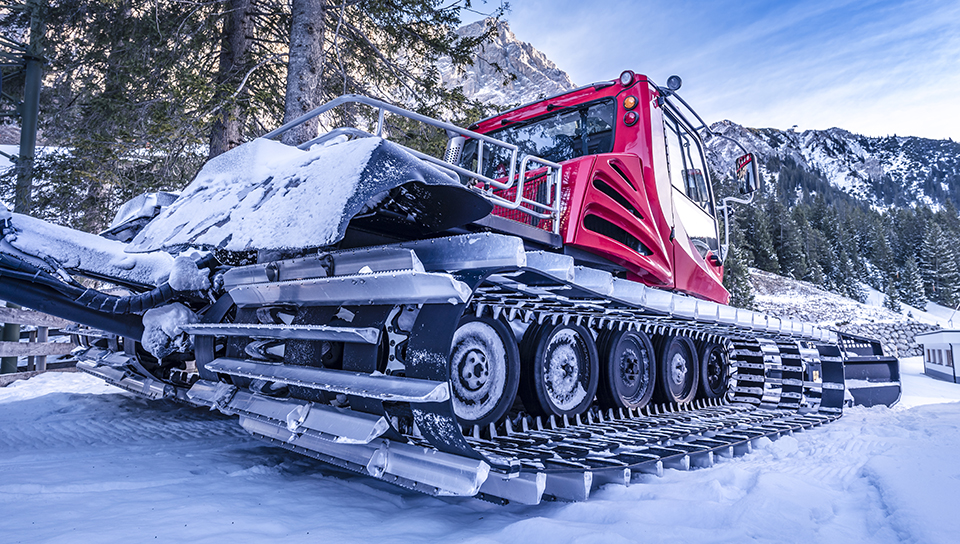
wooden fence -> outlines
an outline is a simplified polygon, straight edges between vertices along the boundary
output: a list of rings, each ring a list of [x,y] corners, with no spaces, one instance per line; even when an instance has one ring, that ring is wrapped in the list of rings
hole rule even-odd
[[[12,323],[37,327],[28,333],[29,342],[0,342],[0,357],[28,357],[27,370],[46,370],[48,356],[60,356],[70,353],[78,344],[77,335],[71,334],[71,342],[50,342],[50,329],[64,329],[75,324],[69,321],[31,310],[16,309],[0,307],[0,323]]]

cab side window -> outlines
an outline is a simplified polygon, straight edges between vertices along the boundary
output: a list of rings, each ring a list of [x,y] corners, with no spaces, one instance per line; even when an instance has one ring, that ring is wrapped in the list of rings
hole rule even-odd
[[[685,126],[669,115],[665,115],[664,120],[667,143],[669,170],[672,185],[709,214],[714,215],[713,204],[706,178],[706,170],[703,161],[703,154],[699,144],[699,140],[689,132]]]

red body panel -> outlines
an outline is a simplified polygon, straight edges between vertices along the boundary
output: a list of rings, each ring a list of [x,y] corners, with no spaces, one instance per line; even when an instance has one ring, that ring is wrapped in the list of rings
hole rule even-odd
[[[722,303],[729,302],[729,293],[722,287],[722,267],[709,262],[711,256],[701,257],[674,211],[674,199],[686,197],[671,185],[668,165],[663,112],[658,102],[658,90],[643,76],[637,76],[635,84],[625,87],[618,83],[604,87],[589,87],[529,105],[483,121],[472,128],[480,133],[492,132],[508,124],[521,123],[566,106],[573,106],[606,98],[614,98],[617,103],[613,147],[608,153],[583,156],[562,163],[561,225],[560,232],[565,245],[601,256],[626,270],[627,278],[655,287],[675,290]],[[637,105],[629,111],[623,106],[626,96],[637,97]],[[629,127],[623,118],[628,111],[636,112],[638,119]],[[495,214],[516,219],[514,211],[495,207]],[[540,228],[550,229],[549,221],[541,221]]]

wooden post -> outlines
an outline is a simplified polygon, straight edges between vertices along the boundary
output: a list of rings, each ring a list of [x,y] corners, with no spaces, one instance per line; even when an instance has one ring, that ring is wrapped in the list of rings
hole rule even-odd
[[[6,323],[3,327],[2,341],[7,342],[19,342],[20,336],[20,325],[17,323]],[[18,358],[14,356],[0,358],[0,374],[17,373]],[[16,304],[7,303],[7,308],[20,308]]]
[[[18,357],[26,357],[36,363],[36,370],[46,370],[46,357],[51,355],[58,356],[67,354],[75,347],[77,343],[49,343],[49,328],[65,328],[71,326],[72,322],[35,311],[0,307],[0,322],[24,324],[37,327],[36,332],[30,335],[31,342],[25,343],[20,343],[19,333],[15,339],[0,341],[0,357],[12,359],[15,363]],[[15,366],[11,372],[16,372]]]
[[[48,340],[48,328],[43,326],[37,327],[37,343],[46,343]],[[46,355],[41,355],[36,357],[36,371],[46,371]]]
[[[35,361],[36,357],[30,354],[27,359],[26,371],[35,371]],[[35,330],[28,333],[28,342],[33,343],[37,343],[38,331]]]

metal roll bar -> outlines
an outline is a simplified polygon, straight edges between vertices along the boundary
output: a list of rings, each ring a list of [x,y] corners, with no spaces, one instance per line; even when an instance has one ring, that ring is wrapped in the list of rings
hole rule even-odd
[[[365,96],[357,95],[343,95],[264,135],[263,138],[274,139],[291,129],[344,104],[360,104],[376,108],[378,116],[375,132],[370,133],[355,127],[338,127],[296,147],[307,150],[314,145],[325,143],[337,137],[378,137],[389,139],[384,134],[385,113],[389,112],[445,131],[449,136],[455,135],[476,140],[478,144],[476,172],[458,165],[404,146],[413,155],[432,164],[459,181],[465,178],[473,182],[465,184],[477,191],[495,205],[512,210],[517,210],[534,218],[552,220],[552,233],[558,234],[560,221],[561,165],[532,155],[519,156],[519,148],[515,145]],[[510,157],[509,171],[506,181],[491,178],[481,174],[484,150],[487,145],[505,149]],[[524,188],[530,164],[536,165],[536,169],[545,168],[549,189],[543,202],[524,197]],[[494,190],[502,191],[516,188],[516,195],[511,199],[495,194]]]

